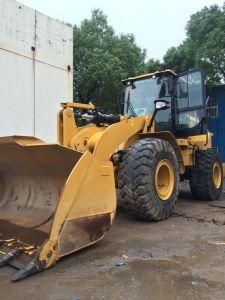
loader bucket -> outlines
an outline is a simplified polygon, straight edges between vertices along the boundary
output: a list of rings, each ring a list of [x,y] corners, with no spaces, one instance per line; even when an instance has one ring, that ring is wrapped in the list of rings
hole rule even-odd
[[[16,137],[0,137],[0,267],[8,264],[18,269],[11,279],[15,281],[23,278],[33,273],[46,269],[55,263],[59,258],[96,242],[109,230],[113,217],[112,213],[115,209],[115,203],[100,207],[101,199],[95,199],[96,186],[91,176],[102,178],[107,189],[107,173],[105,180],[100,167],[92,166],[92,159],[89,153],[84,154],[56,144],[46,144],[36,138]],[[97,171],[93,174],[88,172],[92,168]],[[84,179],[88,183],[85,187]],[[115,180],[111,177],[110,182]]]

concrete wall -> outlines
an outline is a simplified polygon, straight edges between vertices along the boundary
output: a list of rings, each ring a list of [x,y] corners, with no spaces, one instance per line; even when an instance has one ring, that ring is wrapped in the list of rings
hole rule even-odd
[[[59,107],[59,103],[63,101],[71,101],[73,97],[72,80],[73,76],[72,71],[73,67],[73,33],[72,28],[21,4],[14,0],[0,0],[0,136],[13,135],[30,135],[38,137],[46,141],[56,142],[56,114]]]

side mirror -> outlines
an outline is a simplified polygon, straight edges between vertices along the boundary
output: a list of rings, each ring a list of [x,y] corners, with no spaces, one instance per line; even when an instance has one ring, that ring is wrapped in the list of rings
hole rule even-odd
[[[155,107],[155,109],[152,116],[149,124],[148,129],[150,131],[153,124],[153,122],[158,111],[163,110],[165,110],[169,108],[169,101],[163,100],[156,100],[154,101]]]
[[[164,110],[169,109],[169,101],[163,100],[155,100],[154,102],[155,106],[155,110],[159,111],[160,110]]]

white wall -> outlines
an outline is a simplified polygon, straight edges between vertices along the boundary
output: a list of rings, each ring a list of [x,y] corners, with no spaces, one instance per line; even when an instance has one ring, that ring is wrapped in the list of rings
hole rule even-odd
[[[73,32],[71,27],[61,23],[44,15],[13,0],[0,0],[0,136],[13,135],[32,135],[47,141],[52,142],[56,142],[56,115],[61,101],[71,101],[73,97],[72,81],[73,51]],[[36,51],[31,51],[33,46]],[[70,65],[71,71],[67,70]]]

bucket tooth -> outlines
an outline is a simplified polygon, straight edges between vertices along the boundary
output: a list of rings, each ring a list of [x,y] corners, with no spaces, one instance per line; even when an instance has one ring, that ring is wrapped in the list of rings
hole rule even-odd
[[[44,270],[44,268],[37,259],[38,258],[35,258],[27,264],[21,269],[17,271],[17,272],[12,275],[11,280],[13,282],[21,280],[31,275]]]
[[[0,267],[2,267],[8,264],[9,264],[9,263],[11,260],[22,252],[22,249],[14,249],[10,252],[6,253],[0,257]]]

